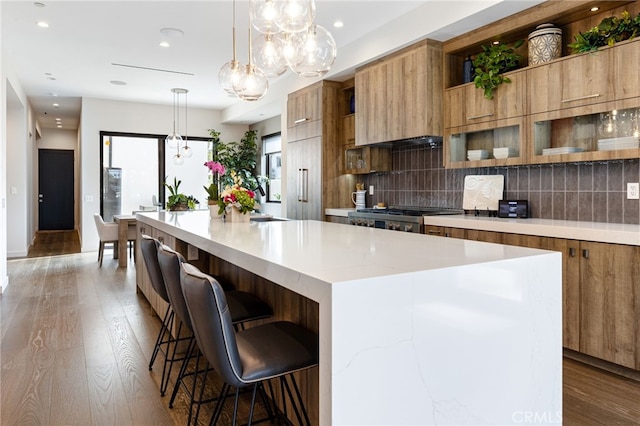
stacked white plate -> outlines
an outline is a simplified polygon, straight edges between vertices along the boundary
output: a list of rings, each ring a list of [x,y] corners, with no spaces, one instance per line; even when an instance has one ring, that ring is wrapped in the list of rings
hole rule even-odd
[[[639,148],[640,146],[639,137],[620,137],[618,138],[601,139],[597,141],[599,151],[607,151],[623,149],[630,149]]]
[[[494,158],[498,159],[502,159],[512,157],[517,157],[519,152],[517,149],[509,147],[504,147],[500,148],[494,148],[493,150],[493,154]]]
[[[575,147],[560,147],[556,148],[549,148],[543,149],[542,155],[553,155],[564,154],[582,152],[585,150],[583,148]]]
[[[472,161],[477,160],[488,159],[489,157],[489,151],[487,150],[468,150],[467,152],[467,156],[468,160]]]

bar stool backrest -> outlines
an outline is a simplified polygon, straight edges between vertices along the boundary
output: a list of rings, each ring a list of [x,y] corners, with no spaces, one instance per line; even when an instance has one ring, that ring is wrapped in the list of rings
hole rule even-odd
[[[160,244],[158,240],[144,234],[141,234],[140,242],[141,246],[141,249],[145,263],[153,289],[165,302],[170,303],[165,284],[158,262],[157,251],[157,246]]]
[[[187,326],[189,330],[193,330],[191,321],[181,286],[180,277],[180,266],[185,260],[182,255],[161,243],[158,246],[157,255],[158,261],[162,274],[170,301],[175,313],[182,322]]]
[[[224,381],[237,388],[243,387],[248,384],[240,380],[242,376],[242,366],[240,361],[235,332],[224,292],[220,284],[212,277],[203,273],[197,268],[187,263],[181,263],[181,283],[184,296],[191,319],[194,334],[199,347],[216,372],[221,375]]]

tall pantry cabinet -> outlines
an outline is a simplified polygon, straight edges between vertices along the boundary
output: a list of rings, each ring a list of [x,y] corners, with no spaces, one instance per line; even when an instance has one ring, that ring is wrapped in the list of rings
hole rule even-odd
[[[324,208],[332,208],[349,207],[351,193],[355,188],[354,176],[342,175],[341,124],[339,113],[339,102],[341,98],[342,83],[328,81],[320,81],[290,94],[288,98],[287,111],[287,128],[286,173],[287,179],[286,216],[291,219],[324,220]]]

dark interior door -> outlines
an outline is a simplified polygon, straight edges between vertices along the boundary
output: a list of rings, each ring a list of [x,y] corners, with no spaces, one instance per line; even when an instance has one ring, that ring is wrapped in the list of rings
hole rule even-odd
[[[39,180],[39,230],[74,230],[74,150],[58,150],[40,149],[38,158]]]

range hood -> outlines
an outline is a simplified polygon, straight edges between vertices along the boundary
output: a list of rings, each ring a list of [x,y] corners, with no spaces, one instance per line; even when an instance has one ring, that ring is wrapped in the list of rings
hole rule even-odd
[[[394,147],[402,147],[418,145],[428,145],[432,148],[437,148],[442,146],[443,140],[443,136],[418,136],[420,137],[415,137],[401,140],[393,142],[392,145]]]

